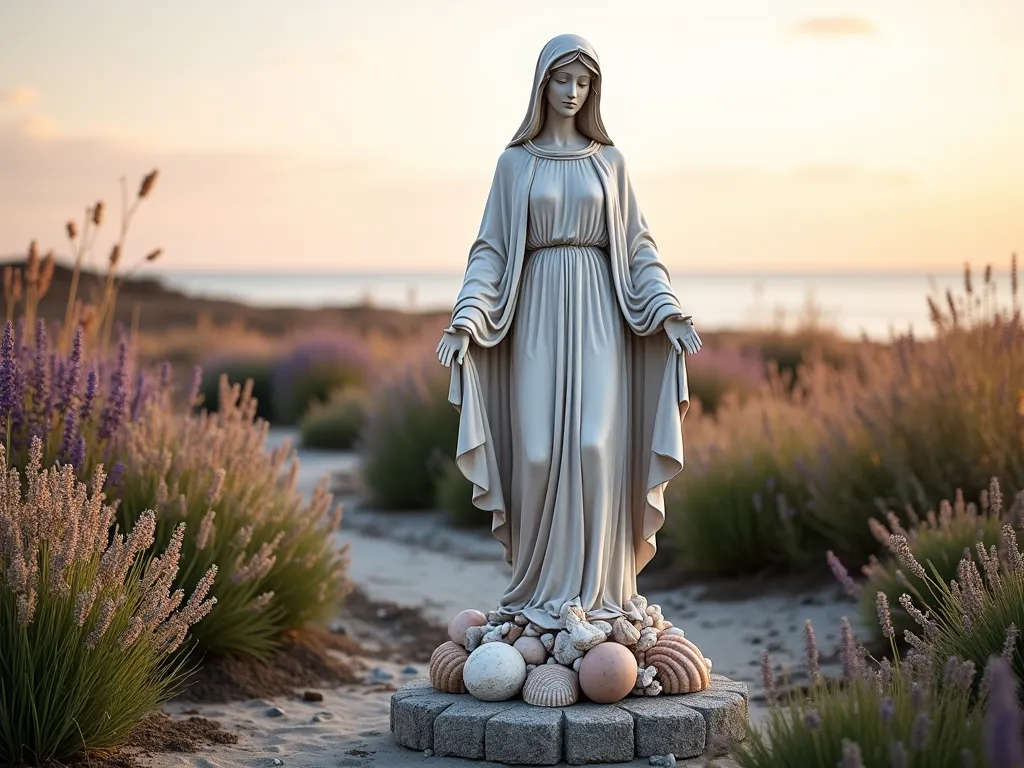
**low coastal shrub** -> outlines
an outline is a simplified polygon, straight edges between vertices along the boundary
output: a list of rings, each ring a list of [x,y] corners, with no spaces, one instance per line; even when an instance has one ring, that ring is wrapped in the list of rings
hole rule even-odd
[[[199,393],[201,397],[200,405],[211,411],[216,411],[219,404],[219,382],[222,375],[227,376],[230,383],[245,386],[247,381],[252,380],[251,390],[253,399],[257,402],[256,417],[274,423],[276,418],[271,390],[271,382],[275,359],[267,355],[238,357],[233,355],[222,355],[202,361],[203,376]]]
[[[281,424],[296,424],[312,405],[326,403],[336,392],[364,388],[369,382],[372,375],[373,358],[368,344],[357,336],[332,332],[318,332],[295,342],[274,364],[271,382],[274,415]]]
[[[288,443],[271,452],[265,447],[269,424],[255,420],[256,406],[249,388],[231,384],[222,375],[217,413],[174,410],[165,389],[140,418],[125,425],[118,435],[116,453],[125,470],[111,494],[119,500],[118,516],[123,528],[131,527],[148,508],[157,510],[156,543],[163,546],[179,522],[186,522],[191,533],[182,543],[182,567],[174,586],[190,590],[210,563],[218,563],[221,575],[212,591],[218,600],[217,610],[193,634],[203,652],[264,657],[273,649],[283,633],[331,616],[347,590],[345,550],[338,550],[332,535],[340,523],[341,512],[322,482],[307,503],[297,486],[298,461]]]
[[[765,383],[765,366],[757,352],[734,345],[704,347],[699,354],[687,359],[688,382],[691,399],[699,401],[703,412],[711,414],[715,413],[725,398],[730,395],[742,399],[756,391]]]
[[[476,507],[472,501],[473,485],[463,474],[454,461],[446,461],[437,487],[437,507],[446,512],[449,522],[456,528],[481,528],[490,527],[493,515]]]
[[[818,412],[832,438],[813,458],[810,513],[837,550],[864,561],[877,550],[877,543],[869,534],[868,521],[880,508],[897,510],[905,526],[908,521],[902,511],[908,507],[933,509],[960,490],[970,499],[986,490],[991,476],[997,476],[1014,492],[1024,487],[1024,415],[1020,393],[1024,391],[1024,333],[1016,291],[1009,306],[1000,304],[989,268],[980,287],[974,287],[969,269],[965,274],[963,295],[948,293],[943,307],[935,298],[929,299],[935,338],[923,341],[905,335],[884,348],[861,351],[856,372],[846,374],[846,381],[831,385],[843,388],[835,408]],[[1011,266],[1011,282],[1016,288],[1016,265]]]
[[[665,547],[678,556],[684,567],[700,571],[720,573],[749,573],[771,568],[780,569],[807,567],[821,543],[808,528],[801,512],[804,492],[797,469],[814,445],[794,409],[800,407],[764,391],[744,403],[732,402],[724,406],[714,418],[699,414],[688,424],[686,468],[669,486],[666,501]]]
[[[186,527],[176,523],[158,557],[149,557],[157,523],[153,510],[141,511],[128,535],[110,535],[117,510],[104,502],[104,469],[95,468],[89,487],[78,481],[70,464],[42,469],[42,439],[34,437],[24,473],[8,464],[6,452],[0,447],[0,685],[0,762],[6,765],[67,760],[84,751],[104,750],[121,745],[144,717],[177,692],[185,673],[178,649],[217,601],[206,596],[218,573],[215,564],[194,575],[194,588],[183,593],[175,590]]]
[[[879,591],[885,594],[892,609],[892,620],[900,638],[905,630],[915,630],[916,622],[899,603],[903,593],[930,594],[927,583],[905,568],[897,556],[890,548],[893,533],[905,537],[915,555],[941,583],[947,584],[958,578],[959,565],[965,553],[974,550],[979,542],[987,550],[1001,542],[1003,520],[999,510],[984,505],[980,511],[975,503],[965,503],[962,493],[958,493],[953,503],[943,500],[937,515],[933,509],[922,520],[915,515],[911,519],[911,524],[906,530],[892,512],[888,516],[888,525],[874,519],[871,524],[874,534],[887,552],[881,560],[874,559],[862,569],[867,579],[860,595],[860,609],[866,625],[870,625],[876,610],[875,596]]]
[[[363,478],[371,503],[382,509],[420,509],[433,507],[446,461],[453,461],[457,442],[459,422],[458,412],[448,401],[450,372],[434,360],[432,364],[414,365],[384,384],[374,393],[363,434]]]
[[[299,425],[301,445],[306,448],[330,450],[351,450],[356,447],[365,422],[367,403],[367,396],[363,391],[344,390],[336,392],[327,403],[315,402],[304,415]]]

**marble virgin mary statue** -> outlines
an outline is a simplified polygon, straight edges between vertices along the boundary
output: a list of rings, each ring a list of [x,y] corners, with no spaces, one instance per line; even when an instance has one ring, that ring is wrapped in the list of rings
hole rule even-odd
[[[637,593],[637,575],[656,554],[656,535],[665,520],[664,489],[683,466],[682,423],[689,399],[684,353],[696,353],[702,344],[677,297],[635,197],[623,156],[611,141],[601,117],[601,69],[595,49],[580,36],[564,35],[552,39],[540,53],[526,117],[498,162],[477,238],[470,251],[463,285],[437,353],[451,369],[450,401],[460,412],[456,463],[471,485],[474,506],[493,515],[492,533],[503,544],[513,577],[496,610],[510,616],[522,614],[538,627],[557,629],[566,604],[582,607],[590,619],[612,620],[629,612],[624,606]]]

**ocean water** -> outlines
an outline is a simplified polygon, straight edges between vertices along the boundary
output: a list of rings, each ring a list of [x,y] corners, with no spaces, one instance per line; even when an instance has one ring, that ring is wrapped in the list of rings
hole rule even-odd
[[[963,289],[963,273],[847,274],[690,274],[674,272],[673,283],[687,311],[692,314],[698,327],[710,330],[748,328],[793,328],[810,320],[835,329],[847,336],[880,339],[911,330],[920,338],[932,334],[926,297],[952,289],[957,296]],[[164,284],[195,296],[227,298],[262,307],[298,306],[303,307],[343,306],[361,303],[418,311],[450,308],[461,287],[462,273],[401,273],[341,272],[323,273],[215,272],[166,272],[158,273]],[[1008,302],[1010,289],[1008,275],[997,274],[994,279],[998,296]]]

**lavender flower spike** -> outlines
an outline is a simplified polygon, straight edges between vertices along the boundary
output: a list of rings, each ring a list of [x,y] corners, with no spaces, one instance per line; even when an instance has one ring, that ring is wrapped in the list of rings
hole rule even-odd
[[[67,362],[63,379],[61,397],[58,407],[63,411],[70,409],[73,405],[77,397],[82,374],[84,335],[80,326],[75,335],[71,354]]]
[[[993,657],[990,661],[986,672],[991,681],[988,703],[985,714],[984,729],[985,754],[987,759],[986,765],[992,768],[1018,768],[1024,764],[1024,741],[1022,737],[1024,718],[1017,700],[1017,679],[1011,666],[1000,657]]]
[[[829,566],[833,574],[849,596],[853,598],[859,598],[860,588],[850,576],[847,570],[831,549],[826,554],[826,558]]]
[[[16,373],[17,361],[15,355],[14,326],[9,320],[6,324],[0,349],[0,419],[4,422],[11,416],[14,410],[18,393],[16,386]],[[2,426],[6,427],[6,423]]]

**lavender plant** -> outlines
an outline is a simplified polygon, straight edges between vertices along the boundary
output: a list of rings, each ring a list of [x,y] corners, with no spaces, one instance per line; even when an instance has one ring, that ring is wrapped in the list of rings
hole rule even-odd
[[[103,467],[94,469],[89,487],[77,481],[71,464],[43,469],[42,441],[37,435],[32,441],[24,473],[9,464],[6,451],[0,446],[0,744],[0,761],[7,765],[65,760],[83,751],[108,749],[122,743],[141,719],[174,693],[184,678],[181,655],[176,653],[192,627],[208,613],[217,599],[206,597],[218,571],[214,564],[198,574],[186,604],[179,608],[187,592],[174,588],[185,537],[185,526],[175,526],[160,557],[147,557],[158,522],[152,509],[141,512],[129,535],[111,534],[116,508],[105,503]]]
[[[982,495],[981,510],[975,503],[966,503],[962,493],[958,492],[954,501],[942,500],[938,512],[931,510],[922,519],[911,509],[907,510],[910,525],[905,529],[896,515],[889,511],[886,524],[872,517],[870,524],[873,533],[887,553],[881,560],[874,558],[862,569],[866,582],[863,589],[859,589],[861,615],[869,620],[875,611],[875,594],[884,592],[893,608],[893,620],[898,633],[915,628],[916,623],[899,602],[902,595],[909,591],[919,594],[928,592],[928,585],[914,574],[906,571],[898,558],[890,549],[893,534],[905,537],[916,557],[929,565],[939,582],[946,584],[958,577],[958,568],[965,551],[969,552],[980,543],[986,550],[1000,543],[1004,521],[999,509],[988,507],[988,493]]]
[[[897,768],[960,768],[984,765],[984,722],[979,711],[972,707],[970,689],[976,672],[973,663],[950,657],[942,669],[943,685],[934,685],[931,657],[912,654],[902,661],[893,645],[893,658],[874,662],[855,640],[848,620],[841,621],[842,679],[829,681],[821,674],[813,627],[809,621],[805,624],[805,643],[810,683],[806,690],[790,687],[780,694],[768,651],[762,653],[762,672],[770,709],[763,729],[752,729],[734,759],[743,768],[864,768],[868,766],[893,766]],[[894,636],[883,594],[879,599],[879,619],[886,637]],[[1020,741],[1020,731],[1002,738]]]
[[[926,589],[909,588],[900,601],[918,625],[919,636],[909,630],[904,633],[908,643],[938,660],[952,654],[981,666],[991,655],[999,655],[1012,666],[1018,678],[1024,675],[1024,655],[1020,642],[1020,629],[1024,624],[1024,556],[1019,549],[1015,527],[1008,522],[1002,524],[1000,544],[986,547],[984,541],[975,541],[973,551],[967,550],[957,566],[957,578],[947,582],[942,580],[932,564],[923,565],[913,551],[911,544],[904,535],[893,534],[891,548],[906,571],[925,583]],[[998,517],[1002,502],[998,482],[992,480],[989,502]]]
[[[115,359],[94,356],[87,360],[83,329],[78,330],[67,355],[51,348],[46,323],[40,318],[30,339],[8,320],[0,344],[0,434],[13,466],[25,467],[34,437],[41,441],[44,467],[54,463],[71,464],[80,480],[89,477],[98,464],[109,466],[113,482],[121,472],[112,453],[112,443],[120,428],[131,419],[136,418],[169,382],[169,369],[164,368],[158,377],[133,370],[127,341],[121,340]]]
[[[125,468],[115,491],[120,502],[119,518],[125,526],[133,524],[148,507],[157,510],[156,541],[166,541],[181,521],[194,533],[181,542],[184,566],[175,584],[188,590],[210,563],[218,563],[222,575],[212,593],[219,599],[216,612],[193,634],[200,648],[207,652],[264,657],[280,639],[282,633],[331,616],[349,586],[344,578],[347,551],[338,548],[332,534],[340,524],[341,510],[321,482],[307,502],[297,487],[298,461],[288,443],[270,453],[265,446],[269,424],[254,420],[256,406],[250,386],[230,385],[223,375],[218,412],[176,413],[165,390],[147,407],[143,416],[122,426],[115,448]]]

